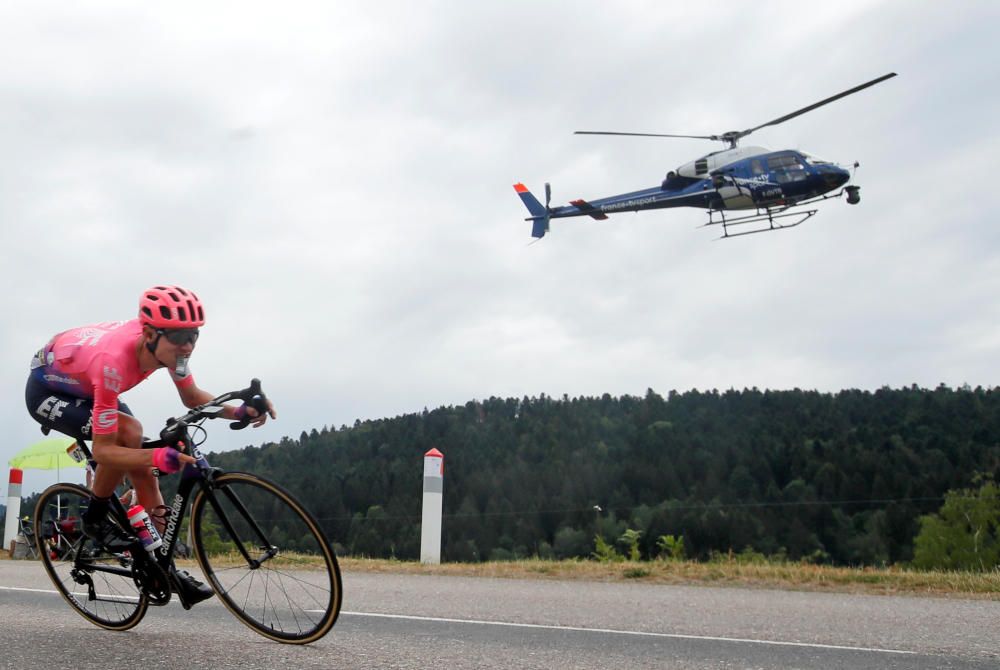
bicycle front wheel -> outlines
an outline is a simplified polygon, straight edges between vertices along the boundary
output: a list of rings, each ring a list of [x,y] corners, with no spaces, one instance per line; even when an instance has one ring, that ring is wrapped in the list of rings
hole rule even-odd
[[[35,536],[42,562],[49,576],[62,597],[85,619],[105,629],[121,631],[134,627],[145,615],[148,605],[148,599],[137,586],[132,569],[132,560],[128,553],[110,553],[82,534],[82,517],[92,496],[88,490],[75,484],[60,483],[49,487],[41,495],[35,507]]]
[[[273,483],[247,473],[226,473],[218,476],[198,492],[192,504],[191,515],[192,542],[196,556],[205,576],[227,608],[246,625],[268,638],[284,643],[305,644],[318,640],[330,630],[339,614],[342,597],[340,570],[334,552],[315,520],[292,496]]]

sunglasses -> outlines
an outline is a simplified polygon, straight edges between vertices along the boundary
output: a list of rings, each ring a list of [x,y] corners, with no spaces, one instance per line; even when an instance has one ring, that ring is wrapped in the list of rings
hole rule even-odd
[[[199,329],[194,328],[188,329],[165,329],[157,330],[158,334],[163,335],[172,345],[181,346],[187,344],[195,345],[199,336]]]

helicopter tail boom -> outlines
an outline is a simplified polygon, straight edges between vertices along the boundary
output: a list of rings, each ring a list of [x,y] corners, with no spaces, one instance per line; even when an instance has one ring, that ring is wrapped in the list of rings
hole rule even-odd
[[[577,207],[581,212],[585,213],[596,220],[606,220],[609,216],[588,202],[582,199],[572,200],[571,204]]]
[[[542,205],[538,200],[527,188],[523,183],[518,183],[513,186],[531,215],[527,220],[533,222],[532,233],[532,237],[537,238],[543,237],[548,230],[549,226],[549,211],[547,207]]]

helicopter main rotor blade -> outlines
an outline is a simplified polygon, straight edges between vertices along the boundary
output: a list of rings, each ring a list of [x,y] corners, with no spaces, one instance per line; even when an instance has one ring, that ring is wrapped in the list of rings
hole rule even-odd
[[[777,125],[837,100],[882,82],[898,75],[894,71],[885,75],[840,93],[808,106],[758,126],[742,131],[734,133],[727,133],[727,135],[735,136],[735,139],[741,138],[755,131],[768,126]]]
[[[664,134],[642,133],[621,132],[607,131],[575,131],[574,134],[597,135],[637,136],[644,137],[690,138],[693,139],[701,139],[716,140],[721,139],[717,136],[713,135],[709,136],[703,135],[686,135]]]

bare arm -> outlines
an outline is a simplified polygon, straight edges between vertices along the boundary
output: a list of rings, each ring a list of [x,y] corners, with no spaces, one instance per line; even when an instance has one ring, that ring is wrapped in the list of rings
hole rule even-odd
[[[98,464],[118,470],[125,470],[152,464],[152,453],[136,448],[139,444],[125,446],[119,438],[120,434],[124,437],[128,432],[127,427],[123,425],[126,430],[94,435],[92,443],[94,457]],[[123,418],[119,424],[127,423]]]
[[[190,409],[211,401],[215,396],[193,383],[185,387],[178,387],[178,392],[184,405]],[[275,419],[277,415],[270,400],[267,400],[268,412],[263,414],[259,413],[252,407],[246,406],[246,416],[256,420],[252,423],[257,428],[265,423],[268,417]],[[223,418],[234,420],[242,418],[237,413],[240,409],[234,406],[226,405],[222,413]]]

